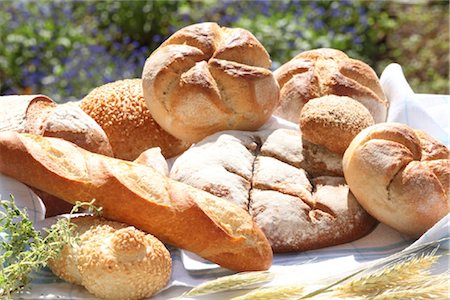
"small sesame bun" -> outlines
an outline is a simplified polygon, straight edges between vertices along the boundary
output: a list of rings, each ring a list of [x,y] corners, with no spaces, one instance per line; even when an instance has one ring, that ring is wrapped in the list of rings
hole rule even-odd
[[[94,295],[103,299],[141,299],[152,295],[163,288],[169,280],[171,272],[171,258],[169,252],[158,239],[131,226],[121,223],[90,216],[86,216],[71,219],[77,226],[76,230],[79,235],[79,243],[75,245],[69,244],[63,248],[61,255],[55,260],[49,262],[49,266],[56,275],[69,282],[81,285]]]
[[[357,101],[349,97],[330,95],[310,100],[306,103],[303,108],[300,115],[300,126],[302,133],[304,139],[314,144],[323,146],[332,152],[342,155],[345,151],[352,140],[361,130],[374,124],[374,120],[368,109]]]
[[[147,107],[143,96],[141,79],[128,79],[106,84],[91,91],[81,102],[80,107],[96,121],[102,128],[108,137],[115,156],[117,158],[128,160],[134,160],[144,151],[153,147],[160,147],[165,158],[170,158],[179,154],[188,148],[191,145],[176,138],[165,131],[154,121]]]

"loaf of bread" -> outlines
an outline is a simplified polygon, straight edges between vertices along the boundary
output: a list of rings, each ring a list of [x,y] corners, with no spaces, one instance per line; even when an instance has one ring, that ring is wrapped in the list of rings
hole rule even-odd
[[[237,271],[263,270],[270,267],[272,260],[272,251],[268,242],[261,230],[243,209],[211,194],[165,177],[150,167],[89,152],[69,142],[59,139],[12,132],[2,132],[0,136],[0,172],[27,184],[55,195],[71,203],[96,199],[96,205],[103,207],[104,217],[113,220],[136,226],[144,231],[152,234],[164,242],[186,249],[222,266]]]
[[[45,136],[58,137],[72,142],[89,151],[109,156],[113,156],[111,146],[105,133],[98,124],[78,107],[69,103],[58,105],[45,95],[31,95],[29,96],[4,96],[0,97],[0,131],[16,131],[22,133],[30,133]]]
[[[221,27],[215,23],[200,23],[183,28],[175,33],[158,48],[146,61],[142,75],[144,96],[152,116],[163,129],[182,140],[190,142],[196,142],[209,135],[222,130],[236,129],[243,130],[255,130],[261,126],[269,119],[279,100],[279,87],[270,70],[271,62],[269,55],[262,45],[249,31],[243,29]]]
[[[153,119],[146,105],[143,95],[141,79],[127,79],[106,84],[96,88],[81,100],[80,107],[100,125],[107,135],[114,153],[114,157],[127,160],[135,160],[144,150],[154,147],[160,147],[165,158],[170,158],[181,153],[189,147],[190,143],[184,142],[171,135],[161,128]]]
[[[49,261],[49,267],[56,275],[68,282],[84,286],[89,292],[102,299],[126,299],[131,300],[149,297],[166,286],[170,278],[171,270],[171,257],[169,252],[159,240],[152,236],[125,224],[91,216],[71,218],[70,222],[76,225],[74,231],[77,236],[77,242],[66,244],[57,258]]]
[[[250,131],[225,131],[210,136],[193,146],[176,159],[170,173],[171,178],[204,190],[228,200],[230,205],[236,204],[247,210],[266,235],[274,252],[283,252],[307,250],[353,241],[367,234],[375,225],[375,220],[366,213],[349,190],[342,176],[323,176],[325,172],[310,173],[318,171],[315,161],[309,162],[305,155],[299,130],[285,128]],[[338,156],[334,163],[340,167],[342,156]]]
[[[70,141],[89,151],[109,156],[113,155],[112,149],[108,139],[102,128],[90,117],[77,106],[70,103],[62,104],[57,104],[45,95],[31,95],[29,96],[4,96],[0,97],[0,131],[14,131],[22,133],[30,133],[44,136],[57,137]],[[49,193],[33,188],[33,191],[41,198],[45,205],[47,217],[69,212],[73,206]]]
[[[403,233],[413,236],[419,236],[450,212],[450,164],[449,149],[424,132],[418,132],[403,124],[395,123],[381,123],[367,128],[358,134],[345,152],[343,160],[343,172],[352,192],[360,203],[373,217]]]
[[[325,147],[328,150],[342,156],[350,143],[357,134],[365,128],[374,124],[374,120],[368,110],[361,104],[357,101],[351,98],[343,96],[328,95],[308,101],[303,107],[301,111],[299,121],[303,139],[313,144]]]
[[[375,123],[384,122],[387,116],[388,103],[383,92],[377,76],[373,69],[363,62],[358,60],[349,58],[346,54],[338,50],[323,48],[302,52],[276,70],[274,75],[280,86],[280,103],[274,114],[293,122],[298,123],[300,114],[303,105],[311,99],[327,95],[348,96],[358,101],[366,107],[372,115]]]

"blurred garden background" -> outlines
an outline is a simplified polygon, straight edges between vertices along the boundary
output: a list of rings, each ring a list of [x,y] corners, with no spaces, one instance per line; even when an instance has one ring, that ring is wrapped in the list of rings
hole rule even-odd
[[[192,23],[214,21],[223,26],[240,27],[250,30],[266,48],[271,56],[274,70],[301,51],[322,47],[330,47],[343,50],[350,56],[365,61],[380,75],[387,64],[396,62],[402,65],[406,76],[415,92],[449,94],[449,1],[327,1],[265,0],[251,1],[209,0],[201,1],[185,0],[123,1],[46,1],[2,0],[0,4],[0,95],[43,93],[60,102],[81,99],[92,89],[105,83],[121,79],[140,77],[145,59],[169,36],[177,30]]]

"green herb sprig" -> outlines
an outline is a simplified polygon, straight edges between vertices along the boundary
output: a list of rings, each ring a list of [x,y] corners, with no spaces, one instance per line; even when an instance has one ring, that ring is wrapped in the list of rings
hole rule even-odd
[[[49,260],[57,258],[64,246],[69,243],[76,243],[77,239],[75,232],[76,225],[70,222],[72,215],[80,210],[80,208],[85,207],[90,211],[98,215],[101,214],[101,210],[93,205],[94,201],[88,202],[77,202],[72,209],[68,218],[61,218],[49,228],[44,228],[42,233],[34,228],[32,223],[29,218],[26,208],[21,210],[17,207],[13,196],[10,194],[10,200],[0,200],[0,204],[3,209],[0,214],[0,297],[11,298],[12,294],[22,290],[30,281],[29,275],[33,271],[38,270],[46,266]]]

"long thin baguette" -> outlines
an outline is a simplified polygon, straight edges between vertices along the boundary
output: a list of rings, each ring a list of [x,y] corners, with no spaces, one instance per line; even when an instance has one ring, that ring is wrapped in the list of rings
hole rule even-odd
[[[2,132],[0,136],[0,172],[32,186],[57,196],[71,203],[96,199],[96,205],[103,207],[105,217],[114,220],[133,225],[156,236],[164,242],[189,250],[228,269],[239,271],[262,270],[268,269],[272,262],[272,250],[264,234],[245,211],[227,201],[200,190],[170,179],[160,174],[150,167],[89,152],[69,142],[59,139],[12,132]]]

